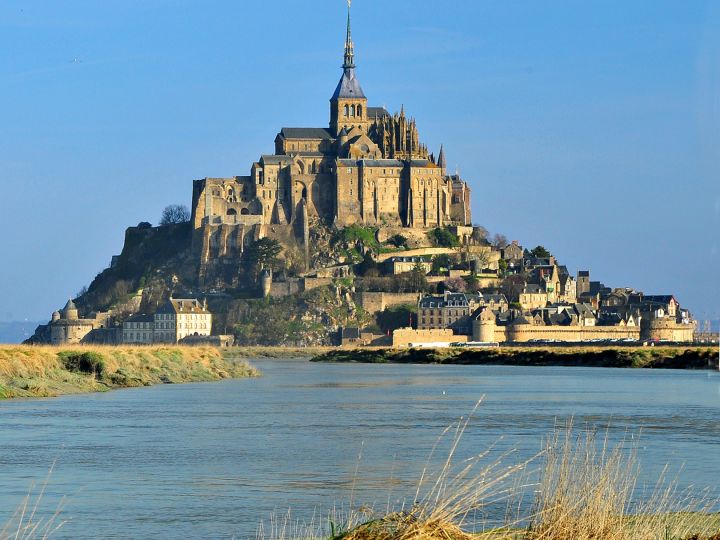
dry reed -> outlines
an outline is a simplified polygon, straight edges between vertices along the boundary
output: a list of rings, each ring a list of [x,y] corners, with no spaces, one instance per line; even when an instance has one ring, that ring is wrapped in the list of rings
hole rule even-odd
[[[437,472],[430,473],[427,466],[421,476],[413,504],[378,515],[370,510],[344,512],[340,521],[335,511],[328,520],[329,528],[323,526],[314,515],[310,523],[292,520],[289,513],[282,519],[272,521],[268,531],[261,527],[257,540],[603,540],[720,540],[720,515],[710,513],[718,508],[718,502],[703,493],[697,496],[681,491],[663,474],[647,492],[639,493],[636,485],[639,469],[635,445],[623,441],[611,446],[608,435],[599,441],[594,430],[575,430],[571,424],[565,428],[557,428],[549,438],[542,452],[530,460],[507,466],[508,451],[492,460],[492,449],[456,462],[458,446],[471,416],[447,428],[432,450],[428,463],[446,434],[452,439],[447,457]],[[477,514],[483,515],[484,508],[503,502],[507,505],[505,525],[494,529],[473,521]],[[531,471],[529,465],[541,457],[545,460],[539,471]],[[528,489],[535,491],[535,497],[528,496]],[[529,483],[527,478],[536,476],[535,482]]]

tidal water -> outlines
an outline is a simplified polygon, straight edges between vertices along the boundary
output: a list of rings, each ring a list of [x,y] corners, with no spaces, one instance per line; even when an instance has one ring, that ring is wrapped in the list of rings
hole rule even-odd
[[[53,538],[254,538],[260,522],[291,510],[294,517],[303,520],[325,515],[334,506],[368,504],[380,509],[413,499],[420,474],[443,430],[462,415],[467,415],[481,396],[485,398],[463,436],[458,455],[464,457],[492,447],[489,461],[509,450],[508,464],[536,455],[554,426],[573,418],[576,425],[594,425],[614,441],[623,439],[637,449],[642,465],[641,485],[653,480],[667,463],[679,479],[679,487],[717,487],[720,483],[720,373],[700,371],[662,371],[585,368],[461,366],[352,365],[315,364],[297,360],[257,360],[264,377],[205,384],[172,385],[48,399],[0,402],[0,530],[34,482],[39,485],[55,462],[39,509],[52,513],[64,496],[62,518],[68,521]],[[448,438],[444,438],[430,463],[437,463],[447,456]]]

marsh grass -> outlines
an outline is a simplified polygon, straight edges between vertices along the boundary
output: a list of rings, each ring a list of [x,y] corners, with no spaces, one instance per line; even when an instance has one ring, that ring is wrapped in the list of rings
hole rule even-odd
[[[64,394],[103,391],[115,388],[146,386],[157,384],[214,381],[229,378],[236,378],[257,376],[261,373],[245,361],[213,347],[153,346],[80,346],[63,347],[41,346],[0,346],[0,398],[25,397],[50,397]]]
[[[447,428],[434,447],[423,470],[412,502],[395,509],[386,508],[380,514],[366,507],[356,510],[351,506],[339,513],[333,509],[325,522],[316,515],[307,523],[292,519],[291,514],[272,519],[269,528],[260,526],[257,540],[633,540],[720,540],[720,516],[717,501],[706,492],[679,491],[676,481],[668,480],[666,470],[652,486],[638,486],[639,468],[636,440],[611,444],[607,433],[600,439],[592,428],[559,427],[549,436],[541,452],[530,460],[513,463],[513,452],[497,452],[492,448],[468,458],[458,459],[458,447],[471,419],[472,414]],[[451,442],[447,456],[437,468],[429,466],[442,442],[449,437]],[[491,507],[495,513],[504,505],[505,511],[504,524],[500,526],[483,518]]]
[[[50,538],[56,532],[66,523],[61,517],[64,503],[64,498],[60,501],[57,507],[49,515],[45,515],[42,506],[43,498],[55,465],[53,463],[37,494],[33,492],[33,485],[30,490],[9,520],[0,528],[0,540],[33,540]]]

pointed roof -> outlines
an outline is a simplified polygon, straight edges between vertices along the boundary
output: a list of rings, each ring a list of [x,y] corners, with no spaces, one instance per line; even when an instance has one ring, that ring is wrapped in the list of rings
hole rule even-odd
[[[355,73],[354,50],[354,45],[351,34],[351,23],[350,10],[351,2],[348,0],[348,9],[347,28],[343,68],[343,74],[333,95],[330,101],[336,101],[340,99],[366,99]]]
[[[64,312],[67,312],[69,310],[77,310],[77,308],[73,301],[70,298],[63,309]]]
[[[444,168],[446,168],[446,158],[445,154],[444,147],[442,144],[441,147],[437,163],[439,167]]]

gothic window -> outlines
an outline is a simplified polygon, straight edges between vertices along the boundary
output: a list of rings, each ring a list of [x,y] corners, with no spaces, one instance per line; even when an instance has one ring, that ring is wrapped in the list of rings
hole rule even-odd
[[[357,107],[357,115],[358,117],[362,117],[362,107],[363,106],[359,105]]]
[[[349,116],[349,107],[350,106],[346,105],[344,107],[344,116],[347,117]]]
[[[229,216],[233,216],[237,215],[237,211],[236,210],[231,208],[232,209],[228,209],[226,215]]]
[[[351,105],[350,108],[350,115],[351,117],[355,117],[355,105]]]

